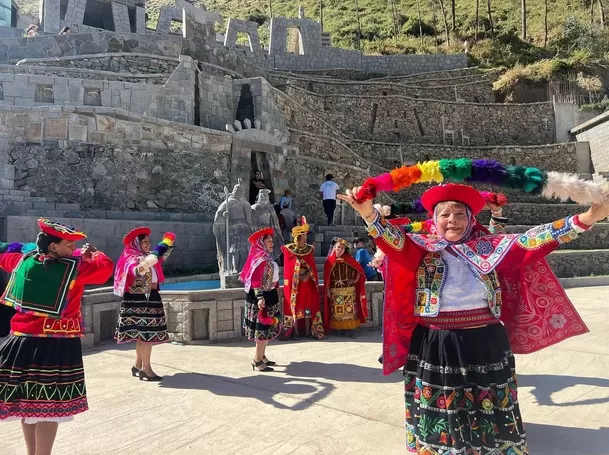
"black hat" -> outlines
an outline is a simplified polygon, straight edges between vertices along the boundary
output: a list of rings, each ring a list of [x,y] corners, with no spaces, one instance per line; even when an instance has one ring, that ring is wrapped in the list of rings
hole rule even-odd
[[[328,174],[325,176],[326,180],[332,180],[334,178],[332,174]]]

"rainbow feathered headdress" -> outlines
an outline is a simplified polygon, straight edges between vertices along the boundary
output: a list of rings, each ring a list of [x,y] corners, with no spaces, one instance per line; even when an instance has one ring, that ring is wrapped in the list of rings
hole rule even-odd
[[[575,174],[556,172],[547,172],[537,168],[514,165],[504,165],[494,160],[457,158],[422,162],[411,166],[403,166],[392,171],[366,180],[357,195],[356,202],[360,203],[366,200],[373,199],[380,192],[398,191],[417,183],[431,182],[440,183],[447,181],[469,183],[482,183],[505,188],[518,189],[530,194],[539,195],[550,198],[554,197],[564,201],[570,199],[575,202],[583,204],[597,203],[601,204],[609,202],[609,191],[606,184],[582,180]]]

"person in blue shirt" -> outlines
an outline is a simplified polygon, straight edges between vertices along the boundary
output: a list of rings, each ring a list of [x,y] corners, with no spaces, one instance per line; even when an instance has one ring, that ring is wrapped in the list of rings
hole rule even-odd
[[[353,242],[354,247],[356,250],[355,259],[362,267],[366,276],[367,281],[377,281],[379,280],[377,271],[369,265],[372,259],[372,256],[369,251],[366,244],[366,239],[360,237],[356,237]]]

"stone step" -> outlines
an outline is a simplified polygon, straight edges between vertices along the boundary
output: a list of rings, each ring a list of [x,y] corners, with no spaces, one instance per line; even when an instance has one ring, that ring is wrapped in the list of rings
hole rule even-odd
[[[547,257],[548,263],[559,278],[574,277],[579,277],[605,275],[609,275],[609,249],[597,249],[593,250],[559,250],[552,253]]]

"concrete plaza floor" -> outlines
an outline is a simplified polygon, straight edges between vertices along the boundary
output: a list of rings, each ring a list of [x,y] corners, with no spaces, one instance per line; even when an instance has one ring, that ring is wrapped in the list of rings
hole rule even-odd
[[[274,373],[254,373],[249,365],[253,346],[246,342],[206,345],[181,346],[169,344],[153,348],[153,360],[157,373],[166,376],[162,383],[144,383],[130,376],[134,353],[133,348],[108,344],[84,353],[90,411],[79,416],[72,422],[60,425],[53,455],[152,454],[158,455],[175,454],[405,454],[401,373],[382,378],[377,358],[380,352],[380,332],[365,332],[356,341],[332,336],[325,341],[273,342],[267,354],[280,364]],[[571,339],[538,353],[517,358],[521,406],[532,455],[609,455],[609,287],[572,288],[568,292],[591,330],[589,334]],[[20,426],[17,422],[0,422],[0,455],[25,454]]]

